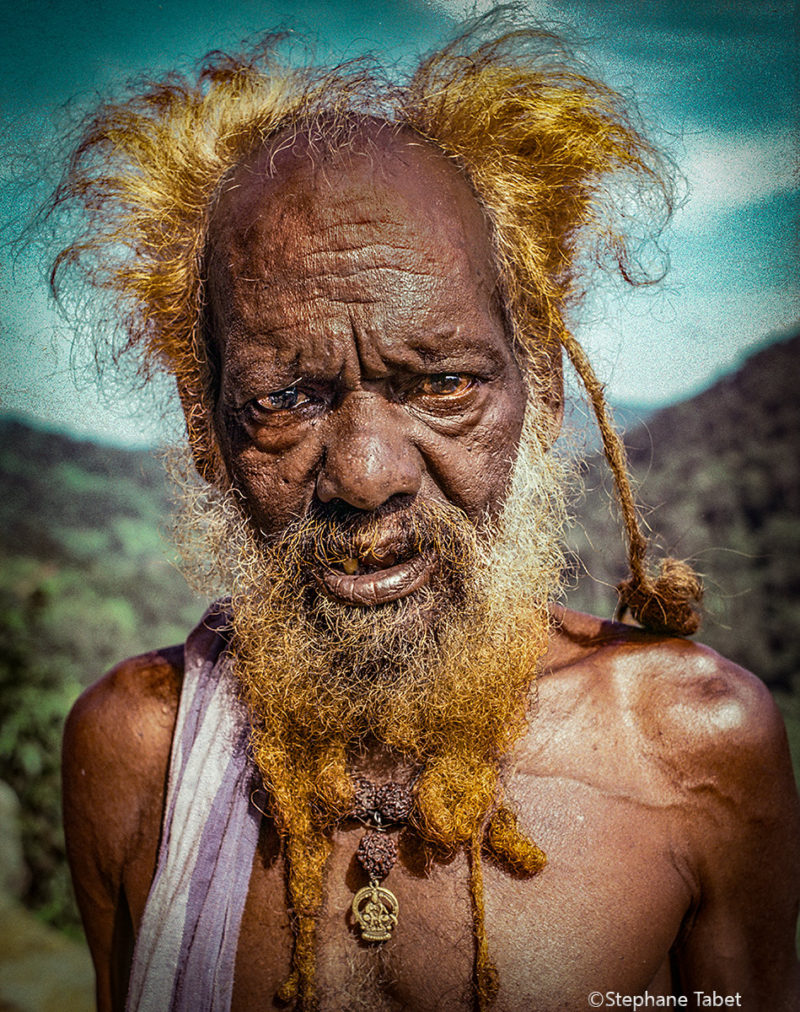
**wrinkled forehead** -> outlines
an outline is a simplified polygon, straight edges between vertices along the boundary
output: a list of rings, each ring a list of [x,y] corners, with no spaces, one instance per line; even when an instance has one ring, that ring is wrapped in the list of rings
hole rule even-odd
[[[225,181],[213,211],[208,232],[207,271],[212,298],[229,293],[232,284],[252,271],[277,278],[314,269],[309,260],[315,249],[329,246],[346,251],[348,243],[392,243],[394,257],[406,255],[410,263],[443,268],[468,278],[491,299],[497,288],[498,274],[495,264],[489,224],[470,187],[456,165],[431,144],[413,132],[377,122],[363,126],[336,148],[328,144],[324,150],[303,132],[279,136],[244,160]]]

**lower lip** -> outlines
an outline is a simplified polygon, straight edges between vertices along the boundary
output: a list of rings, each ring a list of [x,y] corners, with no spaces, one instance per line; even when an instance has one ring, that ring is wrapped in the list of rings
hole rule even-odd
[[[413,593],[428,583],[435,564],[434,558],[428,554],[415,556],[411,559],[385,569],[361,575],[350,575],[327,568],[317,578],[328,595],[342,602],[355,605],[370,606],[382,604],[400,599]]]

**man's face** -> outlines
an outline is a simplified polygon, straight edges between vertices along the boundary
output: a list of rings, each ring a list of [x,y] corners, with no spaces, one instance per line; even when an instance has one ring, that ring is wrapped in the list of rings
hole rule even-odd
[[[522,426],[527,391],[505,334],[496,296],[496,275],[485,221],[469,189],[453,167],[427,146],[400,139],[384,142],[342,158],[313,165],[306,154],[279,153],[271,179],[263,155],[240,167],[217,207],[211,229],[209,268],[210,315],[220,366],[215,422],[228,473],[255,525],[269,537],[310,512],[347,519],[373,517],[380,523],[368,546],[332,566],[321,566],[320,582],[327,595],[345,604],[385,603],[406,596],[425,584],[437,561],[428,553],[416,551],[403,532],[403,518],[413,505],[453,504],[475,521],[497,512],[503,501]]]

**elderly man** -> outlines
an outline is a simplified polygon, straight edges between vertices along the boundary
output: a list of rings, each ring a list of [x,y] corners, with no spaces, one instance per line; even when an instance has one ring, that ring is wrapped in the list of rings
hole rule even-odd
[[[175,375],[197,471],[205,481],[190,509],[204,521],[205,566],[219,572],[230,595],[212,607],[184,645],[126,661],[84,694],[67,723],[64,772],[68,850],[104,1009],[249,1009],[291,1004],[328,1009],[583,1009],[589,1006],[796,1008],[797,807],[781,721],[761,682],[708,650],[667,634],[694,631],[699,584],[689,569],[670,559],[651,577],[617,439],[607,420],[600,388],[563,318],[589,254],[604,242],[627,275],[623,236],[605,214],[608,176],[660,186],[655,153],[627,122],[613,93],[569,68],[549,35],[520,31],[480,44],[465,38],[423,64],[405,88],[382,87],[358,64],[322,74],[215,56],[196,83],[170,80],[101,113],[89,127],[56,200],[83,203],[89,222],[56,267],[82,262],[122,309],[126,346]],[[550,448],[561,424],[561,347],[576,366],[595,405],[629,534],[631,570],[621,598],[645,629],[602,621],[557,607],[563,477]]]

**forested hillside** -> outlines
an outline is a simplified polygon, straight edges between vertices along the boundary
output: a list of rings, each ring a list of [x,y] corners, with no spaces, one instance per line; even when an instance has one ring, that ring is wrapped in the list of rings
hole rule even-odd
[[[698,637],[757,673],[776,689],[791,690],[800,668],[800,449],[800,336],[766,348],[748,359],[743,367],[696,397],[656,413],[645,424],[627,431],[625,439],[640,501],[646,505],[645,517],[666,553],[691,560],[706,579],[706,620]],[[625,573],[619,527],[609,504],[610,477],[603,460],[594,456],[587,464],[585,501],[576,508],[581,521],[571,535],[585,572],[571,598],[572,605],[606,615],[612,614],[616,598],[612,588]]]
[[[75,918],[65,872],[58,800],[58,762],[63,716],[80,689],[121,658],[155,646],[181,641],[203,610],[169,560],[162,532],[168,525],[168,498],[162,465],[149,454],[103,447],[30,427],[10,418],[0,420],[0,472],[4,490],[0,503],[0,780],[9,783],[22,803],[25,853],[29,874],[23,900],[57,925],[69,925]],[[690,558],[705,575],[708,588],[708,618],[700,637],[758,673],[777,691],[793,735],[800,736],[799,687],[794,680],[800,668],[800,569],[797,550],[800,543],[800,337],[768,348],[751,358],[742,369],[693,399],[660,412],[626,434],[633,468],[653,531],[671,554]],[[596,456],[586,464],[586,497],[575,509],[581,520],[569,538],[581,557],[568,603],[606,615],[613,613],[615,598],[612,588],[625,571],[621,537],[609,503],[610,478]]]
[[[0,501],[0,778],[13,788],[22,805],[22,835],[29,875],[22,888],[22,899],[58,926],[77,923],[64,863],[59,800],[59,758],[63,717],[80,691],[120,659],[152,647],[181,641],[202,610],[169,560],[161,530],[168,525],[169,512],[163,467],[152,454],[114,449],[40,430],[8,418],[0,420],[0,475],[3,491]]]

